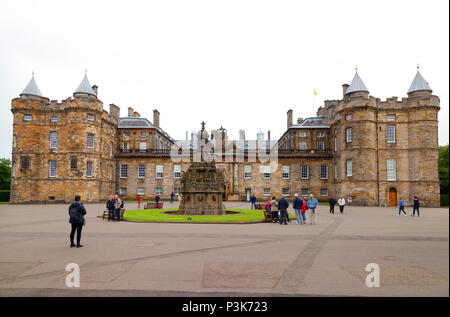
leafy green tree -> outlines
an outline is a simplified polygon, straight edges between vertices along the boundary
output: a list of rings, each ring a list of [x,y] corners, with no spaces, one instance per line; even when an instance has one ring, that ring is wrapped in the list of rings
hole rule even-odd
[[[8,190],[10,189],[11,175],[11,163],[10,159],[2,158],[0,158],[0,190]]]
[[[441,194],[448,194],[449,192],[449,145],[444,145],[446,146],[440,146],[439,149],[439,174],[441,190]]]

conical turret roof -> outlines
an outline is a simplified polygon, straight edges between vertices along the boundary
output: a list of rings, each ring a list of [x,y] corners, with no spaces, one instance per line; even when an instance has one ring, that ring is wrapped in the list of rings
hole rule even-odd
[[[25,88],[20,94],[21,95],[32,95],[46,98],[42,95],[42,94],[34,78],[34,74],[33,74],[31,79],[28,84]]]
[[[416,75],[407,93],[409,94],[416,91],[432,91],[432,90],[429,85],[418,70],[417,71]]]
[[[362,80],[359,76],[357,72],[357,70],[352,81],[350,85],[347,89],[345,94],[347,95],[348,94],[361,91],[369,93],[369,92]]]
[[[83,79],[77,89],[75,90],[74,95],[78,93],[82,93],[89,94],[95,96],[96,96],[96,94],[94,90],[92,88],[87,77],[87,75],[86,73]]]

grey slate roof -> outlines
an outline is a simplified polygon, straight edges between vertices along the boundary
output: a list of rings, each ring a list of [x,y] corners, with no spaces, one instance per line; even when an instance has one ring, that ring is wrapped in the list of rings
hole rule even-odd
[[[87,77],[87,75],[86,73],[83,79],[77,89],[75,90],[74,95],[77,93],[82,93],[89,94],[95,96],[96,96],[95,92],[92,88]]]
[[[33,75],[27,86],[25,88],[20,94],[21,95],[32,95],[42,97],[46,98],[42,95],[42,94],[39,88],[36,83],[35,79],[34,78],[34,73]]]
[[[417,71],[416,75],[407,93],[409,94],[410,93],[417,91],[422,91],[426,90],[428,91],[432,91],[432,90],[429,85],[418,70]]]
[[[345,95],[355,92],[361,91],[369,93],[369,92],[362,80],[359,76],[357,72],[356,72],[352,81],[350,85],[347,89]]]
[[[129,117],[122,117],[120,119],[118,128],[134,129],[145,128],[153,128],[157,129],[153,125],[149,120],[145,118]],[[175,140],[166,132],[163,129],[159,128],[157,130],[167,138],[170,140],[174,142]]]
[[[325,118],[323,117],[310,117],[310,118],[303,119],[305,120],[300,124],[291,125],[293,126],[291,127],[298,128],[329,128],[329,125],[324,125],[323,122]]]

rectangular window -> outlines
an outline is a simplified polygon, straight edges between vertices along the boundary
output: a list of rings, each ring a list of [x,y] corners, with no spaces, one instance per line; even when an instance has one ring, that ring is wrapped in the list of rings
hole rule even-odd
[[[94,135],[92,134],[88,134],[87,139],[87,147],[90,148],[94,148]]]
[[[121,187],[119,193],[120,191],[120,195],[126,195],[127,193],[127,188],[125,188]]]
[[[181,178],[181,165],[177,164],[175,164],[174,167],[174,178]]]
[[[54,149],[58,147],[57,146],[58,133],[54,131],[52,132],[50,132],[50,149]]]
[[[99,167],[99,177],[102,178],[103,174],[103,166],[102,162],[100,162]]]
[[[113,156],[113,142],[110,142],[110,156]]]
[[[350,177],[352,176],[352,160],[347,160],[346,162],[347,176]]]
[[[129,148],[129,142],[123,142],[123,150],[128,150]]]
[[[393,125],[388,125],[387,128],[387,142],[390,143],[395,143],[395,126]]]
[[[20,164],[21,170],[29,170],[30,168],[30,158],[26,156],[22,156],[20,159]]]
[[[324,150],[324,142],[317,142],[317,150]]]
[[[387,115],[386,118],[387,121],[395,121],[395,115]]]
[[[71,157],[70,160],[70,168],[73,169],[77,169],[77,157]]]
[[[264,188],[264,196],[270,196],[270,188]]]
[[[143,188],[138,188],[137,191],[137,195],[143,196],[145,193],[145,189]]]
[[[32,121],[32,115],[28,114],[25,114],[23,118],[24,121]]]
[[[244,168],[244,178],[249,179],[252,177],[252,166],[250,165],[245,165]]]
[[[299,135],[299,137],[306,137],[307,135],[307,133],[305,132],[300,132]]]
[[[304,179],[308,179],[309,177],[309,166],[307,165],[301,165],[301,178]]]
[[[56,161],[54,160],[50,160],[49,163],[49,176],[51,177],[55,177],[57,176]]]
[[[161,179],[159,178],[163,178],[163,165],[156,165],[156,178]]]
[[[138,178],[144,178],[145,176],[145,166],[144,164],[140,164],[138,167]]]
[[[396,159],[387,159],[386,164],[387,162],[387,181],[396,181]]]
[[[93,175],[93,163],[91,162],[87,162],[86,178],[87,177],[92,177]]]
[[[307,145],[306,142],[300,142],[299,146],[300,150],[306,150],[307,149]]]
[[[146,132],[140,132],[140,137],[146,137]]]
[[[87,120],[90,121],[95,121],[95,116],[91,114],[88,114],[87,116]]]
[[[130,136],[130,132],[128,131],[124,131],[123,134],[124,137],[129,137]]]
[[[17,137],[15,134],[13,137],[13,148],[16,148],[17,142]]]
[[[352,142],[352,128],[347,128],[346,131],[346,142]]]
[[[318,132],[317,135],[318,138],[320,138],[324,137],[324,132]]]
[[[51,123],[55,123],[58,122],[58,117],[56,116],[51,116],[50,121]]]
[[[127,178],[127,166],[128,168],[127,164],[121,164],[120,167],[120,177],[123,178]]]
[[[141,150],[146,150],[147,148],[147,143],[145,142],[140,142],[139,145],[140,150],[143,151]]]
[[[180,188],[174,188],[173,192],[174,192],[175,195],[179,195],[181,191]]]
[[[109,167],[109,178],[111,182],[113,178],[113,168],[111,164]]]
[[[304,197],[309,195],[309,190],[304,188],[302,188],[301,191],[301,196],[305,196]]]
[[[156,190],[155,194],[156,193],[158,195],[162,195],[163,193],[163,188],[159,187],[157,187]]]
[[[337,166],[335,162],[334,169],[334,175],[336,181],[338,177],[337,169]]]
[[[346,119],[347,121],[352,120],[352,115],[350,114],[348,115],[346,115]]]
[[[290,196],[290,189],[288,188],[283,188],[282,191],[282,195],[285,196]]]
[[[323,196],[328,196],[328,189],[321,189],[320,191],[320,195]]]
[[[337,149],[337,138],[335,135],[334,140],[334,150],[336,153]]]
[[[290,175],[289,176],[290,172],[290,166],[288,165],[283,165],[282,168],[282,178],[285,179],[289,179]]]
[[[270,179],[270,165],[264,165],[263,168],[263,178],[266,179]]]
[[[328,179],[328,165],[321,165],[320,168],[320,178],[323,179]]]

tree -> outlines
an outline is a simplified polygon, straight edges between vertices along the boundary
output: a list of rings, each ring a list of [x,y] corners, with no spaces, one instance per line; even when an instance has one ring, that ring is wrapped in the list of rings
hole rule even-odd
[[[2,158],[0,158],[0,190],[8,190],[10,189],[11,175],[11,163],[10,159]]]
[[[448,196],[449,190],[449,145],[444,145],[446,146],[440,146],[439,149],[439,174],[441,190],[441,194],[447,194]]]

